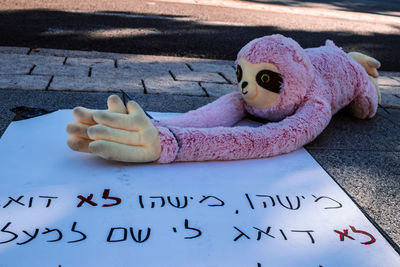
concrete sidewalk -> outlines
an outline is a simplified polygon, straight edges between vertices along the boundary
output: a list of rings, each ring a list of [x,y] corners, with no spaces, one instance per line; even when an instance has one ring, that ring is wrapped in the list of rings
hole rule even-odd
[[[10,109],[20,106],[50,110],[69,108],[80,105],[92,108],[104,108],[108,95],[121,89],[131,93],[134,97],[146,110],[155,111],[184,112],[206,104],[227,93],[237,90],[234,61],[207,60],[203,59],[138,55],[46,49],[36,49],[13,47],[0,47],[0,136],[15,116]],[[353,199],[370,218],[399,252],[400,238],[400,175],[400,73],[382,72],[379,81],[382,94],[382,102],[376,116],[370,120],[357,120],[342,111],[335,115],[328,127],[316,140],[306,146],[307,150]]]

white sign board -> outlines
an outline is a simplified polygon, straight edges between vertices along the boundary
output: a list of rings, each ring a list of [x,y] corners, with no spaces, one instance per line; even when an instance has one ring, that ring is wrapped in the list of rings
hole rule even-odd
[[[24,121],[13,122],[0,140],[0,266],[174,266],[247,266],[251,267],[278,266],[400,266],[399,256],[343,191],[303,148],[291,154],[265,159],[219,162],[176,163],[164,165],[152,164],[125,164],[106,161],[88,154],[73,152],[66,145],[65,124],[73,120],[71,111],[66,110]]]

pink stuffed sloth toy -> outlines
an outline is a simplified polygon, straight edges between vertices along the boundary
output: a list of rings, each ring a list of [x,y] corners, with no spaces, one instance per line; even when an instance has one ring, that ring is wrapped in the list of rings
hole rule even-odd
[[[326,127],[335,113],[346,106],[355,117],[363,119],[373,117],[376,112],[379,98],[379,90],[375,80],[380,63],[374,59],[359,53],[345,53],[331,41],[327,41],[325,46],[315,48],[303,49],[293,40],[280,35],[272,35],[253,40],[241,49],[237,57],[237,75],[239,91],[226,95],[207,105],[174,118],[158,121],[150,121],[136,102],[129,102],[125,108],[118,96],[111,96],[108,101],[108,110],[91,110],[79,107],[74,109],[74,115],[77,121],[67,125],[67,132],[71,134],[67,144],[74,150],[92,153],[107,159],[130,162],[152,162],[167,163],[179,161],[233,160],[269,157],[293,151],[314,140]],[[271,121],[258,127],[233,126],[248,115]]]

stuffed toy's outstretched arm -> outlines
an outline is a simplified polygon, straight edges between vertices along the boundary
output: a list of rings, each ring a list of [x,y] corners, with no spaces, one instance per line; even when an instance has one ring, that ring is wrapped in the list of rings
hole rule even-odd
[[[299,148],[316,138],[328,124],[331,118],[331,110],[329,104],[322,100],[315,99],[312,101],[308,101],[301,106],[295,114],[279,122],[266,124],[257,128],[247,127],[218,127],[206,129],[172,127],[168,128],[174,133],[179,147],[175,158],[170,157],[169,161],[193,161],[216,160],[231,160],[267,157],[289,152]]]
[[[191,127],[196,128],[208,128],[220,126],[232,126],[245,117],[244,101],[239,92],[235,92],[223,96],[211,103],[196,110],[190,111],[182,115],[170,119],[166,119],[158,122],[153,122],[155,125],[164,126]]]

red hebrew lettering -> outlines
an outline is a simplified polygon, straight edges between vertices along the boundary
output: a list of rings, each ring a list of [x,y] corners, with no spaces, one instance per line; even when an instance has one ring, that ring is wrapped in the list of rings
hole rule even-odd
[[[85,202],[93,206],[97,206],[98,204],[92,201],[93,195],[94,194],[91,194],[86,198],[81,195],[78,195],[77,198],[81,199],[81,201],[77,206],[77,207],[81,207]]]
[[[113,197],[109,196],[110,190],[111,189],[105,189],[103,193],[103,194],[102,198],[105,199],[110,199],[114,201],[115,201],[115,203],[109,204],[103,204],[102,207],[110,207],[118,205],[121,203],[121,199],[117,197]]]
[[[334,230],[334,232],[340,235],[340,241],[344,241],[344,237],[346,237],[352,240],[354,240],[354,238],[348,235],[348,230],[346,229],[344,229],[343,232],[337,231],[339,230]]]
[[[361,242],[361,244],[368,245],[375,243],[376,241],[375,237],[371,234],[365,231],[359,230],[357,230],[354,226],[350,226],[350,229],[355,233],[359,233],[367,236],[371,239],[369,241],[365,242]]]

